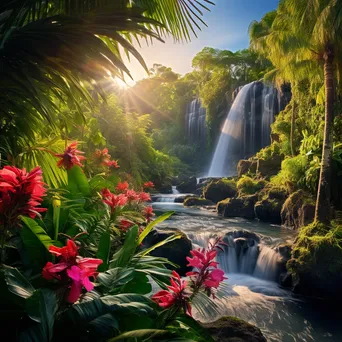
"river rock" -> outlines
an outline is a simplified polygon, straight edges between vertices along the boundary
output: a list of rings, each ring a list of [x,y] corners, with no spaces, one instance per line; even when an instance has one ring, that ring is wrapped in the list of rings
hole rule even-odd
[[[225,200],[218,203],[217,206],[217,211],[220,216],[227,217],[240,217],[248,219],[254,219],[255,217],[254,206],[257,199],[258,198],[254,195],[250,196],[245,196],[242,198],[229,198]]]
[[[237,190],[235,181],[231,179],[219,179],[221,180],[211,181],[203,190],[203,195],[206,199],[210,200],[215,203],[217,203],[227,198],[229,198],[233,197],[237,194]]]
[[[211,206],[215,204],[211,201],[203,198],[198,197],[190,196],[184,200],[184,206]]]
[[[277,224],[281,224],[281,215],[280,215],[283,203],[275,200],[265,199],[266,200],[259,201],[256,203],[254,208],[256,217],[260,220],[266,222]]]
[[[260,329],[242,320],[235,317],[230,317],[226,316],[228,317],[223,317],[214,322],[210,323],[202,323],[202,326],[207,329],[212,336],[215,341],[224,342],[267,342],[266,338],[262,334]]]
[[[192,249],[192,245],[191,241],[186,234],[177,229],[171,229],[166,228],[164,229],[156,229],[151,232],[145,239],[143,243],[143,248],[149,248],[171,236],[176,233],[182,235],[181,239],[177,239],[157,248],[150,253],[150,255],[158,257],[162,257],[166,258],[173,263],[179,266],[178,268],[174,268],[169,265],[166,266],[170,269],[175,269],[181,276],[185,276],[185,273],[191,270],[191,268],[187,267],[187,263],[186,257],[191,256],[190,252]]]
[[[174,201],[176,203],[184,203],[185,199],[189,198],[190,197],[192,196],[190,195],[186,195],[182,196],[177,196]]]
[[[314,201],[310,195],[306,193],[302,190],[299,190],[288,197],[283,206],[281,212],[281,221],[282,225],[295,229],[297,229],[310,223],[313,221],[315,213],[315,205]]]
[[[196,191],[197,183],[197,178],[194,176],[193,176],[183,180],[180,184],[177,185],[177,190],[181,192],[182,193],[193,193]]]

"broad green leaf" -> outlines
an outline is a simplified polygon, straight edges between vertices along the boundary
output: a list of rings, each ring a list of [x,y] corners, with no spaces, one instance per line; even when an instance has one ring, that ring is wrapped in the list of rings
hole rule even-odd
[[[24,224],[23,229],[22,227],[21,232],[24,230],[28,229],[45,248],[48,250],[51,245],[53,245],[53,241],[50,237],[41,226],[39,226],[37,222],[30,218],[23,216],[22,215],[21,219]],[[26,239],[23,241],[25,245],[27,242],[32,243],[32,241],[27,241]]]
[[[67,187],[70,192],[72,196],[74,196],[80,193],[84,196],[86,197],[90,196],[91,192],[89,184],[87,178],[84,173],[82,169],[78,166],[76,165],[67,171],[68,175],[68,187]]]
[[[143,273],[135,272],[134,275],[133,279],[126,284],[121,290],[121,292],[126,293],[149,294],[152,290],[152,287],[147,276]]]
[[[103,264],[100,265],[98,269],[100,272],[105,271],[108,269],[110,253],[111,249],[111,241],[110,234],[109,232],[105,232],[101,235],[100,239],[97,252],[96,257],[102,260],[103,260]]]
[[[123,245],[119,251],[115,253],[115,254],[111,263],[110,264],[110,268],[120,267],[124,267],[128,265],[133,257],[137,247],[137,240],[139,228],[136,224],[135,226],[131,227],[127,233],[126,234],[125,240]]]
[[[31,297],[27,299],[26,304],[26,310],[28,315],[34,322],[26,329],[20,333],[20,341],[30,342],[43,341],[51,341],[53,337],[53,331],[55,320],[55,315],[57,311],[57,301],[55,293],[53,291],[46,289],[40,289],[35,291]]]
[[[2,269],[3,269],[5,283],[7,284],[7,288],[11,293],[24,299],[26,299],[33,295],[33,294],[35,290],[34,288],[28,280],[28,279],[23,276],[19,271],[17,268],[14,268],[9,266],[3,265]]]
[[[112,268],[108,270],[105,272],[100,272],[97,278],[98,283],[108,288],[109,289],[114,289],[119,288],[134,278],[134,269],[132,268],[124,268],[118,267],[116,268]]]
[[[154,337],[170,334],[167,330],[153,329],[140,329],[138,330],[137,330],[126,332],[116,337],[109,340],[108,342],[121,341],[128,338],[132,338],[142,340],[140,339],[146,340],[146,339],[150,340]]]
[[[148,224],[144,230],[140,235],[138,240],[138,244],[140,245],[149,233],[152,231],[153,227],[169,218],[170,216],[174,214],[173,210],[172,212],[168,212],[160,216],[153,221]]]

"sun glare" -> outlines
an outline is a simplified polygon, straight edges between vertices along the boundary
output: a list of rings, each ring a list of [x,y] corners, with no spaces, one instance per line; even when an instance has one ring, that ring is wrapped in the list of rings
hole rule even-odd
[[[119,78],[114,78],[112,77],[113,82],[119,86],[119,87],[123,89],[128,89],[126,88],[130,87],[127,83]]]

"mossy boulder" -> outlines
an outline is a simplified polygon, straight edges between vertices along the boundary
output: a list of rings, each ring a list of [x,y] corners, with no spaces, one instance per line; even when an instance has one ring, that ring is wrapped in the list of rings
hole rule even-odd
[[[292,276],[292,288],[294,292],[309,296],[319,297],[341,303],[342,299],[342,224],[333,223],[329,226],[319,223],[313,223],[307,226],[301,228],[292,248],[291,258],[286,265]]]
[[[192,196],[190,196],[185,198],[183,203],[185,207],[186,206],[210,206],[215,205],[213,202],[204,198]]]
[[[257,200],[257,196],[251,196],[246,196],[242,198],[229,198],[225,200],[221,201],[217,204],[217,211],[220,216],[227,217],[240,217],[248,219],[255,219],[254,206]]]
[[[281,211],[284,203],[287,196],[287,193],[285,189],[281,187],[275,187],[269,184],[259,193],[259,201],[255,205],[255,214],[258,219],[262,221],[277,224],[281,224]]]
[[[181,179],[183,180],[178,184],[177,185],[177,190],[182,193],[194,193],[196,190],[197,182],[197,178],[194,176],[190,177]]]
[[[255,179],[245,175],[238,180],[237,184],[237,188],[239,196],[240,197],[246,195],[252,195],[260,191],[261,190],[265,187],[267,183],[265,180],[261,179]]]
[[[267,341],[261,332],[260,329],[240,319],[235,317],[228,317],[223,317],[214,322],[210,323],[202,323],[202,326],[207,329],[212,336],[215,341],[224,342],[265,342]]]
[[[261,176],[269,179],[272,176],[278,174],[281,168],[282,159],[280,155],[275,155],[268,159],[258,159],[257,162],[257,173],[261,175]]]
[[[310,195],[306,193],[302,190],[299,190],[288,197],[284,204],[282,208],[281,215],[281,221],[282,225],[296,229],[309,224],[313,221],[315,213],[315,203],[313,199]]]
[[[162,246],[157,248],[150,253],[150,255],[158,257],[162,257],[166,258],[173,263],[180,267],[174,268],[167,264],[167,268],[176,270],[181,276],[185,276],[185,273],[191,270],[187,265],[186,257],[190,256],[190,252],[192,249],[192,245],[191,241],[186,234],[177,229],[164,228],[166,229],[154,229],[145,239],[143,243],[143,248],[148,248],[153,246],[158,243],[175,234],[181,234],[181,238],[170,242]]]
[[[257,168],[257,161],[255,160],[249,159],[251,160],[240,160],[237,165],[237,170],[238,178],[240,178],[244,175],[249,174],[256,174]]]
[[[204,187],[203,192],[203,197],[215,203],[217,203],[227,198],[229,198],[233,197],[237,194],[237,190],[235,181],[232,179],[219,179],[221,180],[212,181]]]

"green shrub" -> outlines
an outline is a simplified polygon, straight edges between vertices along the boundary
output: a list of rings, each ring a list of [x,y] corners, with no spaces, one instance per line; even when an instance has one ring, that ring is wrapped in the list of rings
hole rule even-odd
[[[273,158],[276,156],[280,156],[281,154],[281,147],[279,143],[275,142],[272,143],[272,144],[262,149],[256,154],[256,158],[261,159],[268,160]]]
[[[261,190],[265,187],[267,181],[263,180],[256,180],[248,176],[243,175],[239,180],[238,179],[237,186],[239,196],[248,195],[252,195]]]

